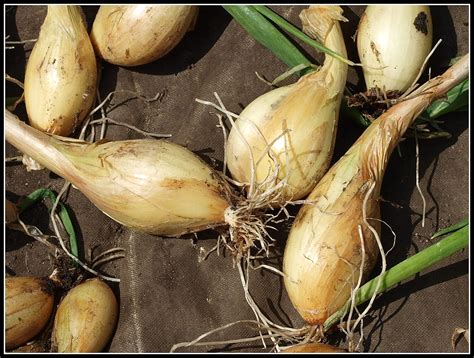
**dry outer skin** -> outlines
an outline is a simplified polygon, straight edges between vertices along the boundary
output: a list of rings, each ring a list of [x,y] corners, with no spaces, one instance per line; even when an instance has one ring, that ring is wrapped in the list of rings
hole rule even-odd
[[[46,279],[24,276],[26,277],[10,277],[5,280],[5,329],[6,347],[9,349],[15,348],[28,342],[41,332],[48,322],[53,311],[54,295],[51,282]]]
[[[52,333],[52,343],[54,350],[60,353],[80,352],[84,353],[93,352],[101,352],[108,342],[114,331],[117,322],[118,314],[118,309],[117,300],[109,286],[98,278],[87,280],[69,291],[59,304],[54,319],[54,325]]]
[[[179,42],[195,21],[198,11],[198,6],[181,6],[169,5],[160,7],[143,5],[138,5],[134,8],[120,5],[121,6],[103,6],[98,13],[91,32],[91,39],[96,50],[100,57],[110,63],[123,66],[136,66],[149,63],[162,57],[172,50]]]
[[[246,303],[237,270],[233,268],[229,256],[211,254],[206,261],[198,263],[199,248],[211,249],[215,244],[215,233],[208,231],[199,234],[196,248],[191,238],[165,239],[133,232],[114,222],[99,211],[78,190],[70,190],[67,203],[72,212],[81,247],[95,247],[94,254],[119,245],[126,249],[126,258],[103,265],[103,271],[121,278],[120,286],[113,286],[120,301],[120,314],[117,332],[107,350],[113,352],[167,352],[174,343],[192,340],[210,330],[240,319],[254,319],[253,313]],[[248,38],[244,30],[219,6],[202,6],[195,27],[173,51],[153,64],[127,69],[102,63],[101,98],[113,90],[130,90],[149,97],[166,90],[163,101],[147,103],[139,100],[127,100],[131,95],[117,94],[112,106],[122,105],[107,113],[110,117],[156,133],[171,133],[173,142],[187,146],[212,164],[212,157],[221,169],[224,155],[222,133],[212,109],[194,101],[195,98],[214,101],[213,92],[217,92],[228,109],[238,113],[255,98],[269,90],[268,86],[256,78],[255,71],[271,80],[286,70],[286,66],[260,45]],[[397,233],[397,245],[388,256],[389,267],[430,245],[427,238],[437,230],[455,223],[468,216],[468,150],[469,136],[467,114],[462,112],[446,116],[443,128],[452,133],[454,138],[420,142],[420,185],[427,201],[426,227],[421,227],[422,201],[415,187],[415,147],[413,138],[400,143],[401,158],[396,149],[390,159],[382,188],[381,216]],[[451,335],[455,327],[468,327],[468,255],[466,251],[456,254],[377,299],[371,315],[364,320],[366,340],[362,350],[372,352],[452,352]],[[441,37],[443,42],[433,59],[432,75],[442,73],[441,66],[452,58],[468,51],[468,12],[466,6],[437,6],[432,9],[435,40]],[[268,271],[251,272],[250,290],[261,309],[277,323],[299,327],[302,321],[288,300],[281,278]],[[46,247],[22,234],[6,230],[6,271],[10,274],[51,274]],[[23,166],[9,164],[6,169],[6,196],[15,203],[17,198],[49,184],[58,192],[64,182],[46,170],[27,173]],[[44,6],[21,6],[6,13],[6,31],[11,40],[35,39],[46,12]],[[340,158],[363,130],[346,119],[340,118],[333,162]],[[349,23],[341,24],[350,58],[356,60],[355,44],[349,38],[354,34],[363,6],[342,6]],[[7,52],[6,73],[23,80],[25,62],[32,48],[29,44]],[[48,232],[48,201],[28,210],[21,216],[23,220]],[[269,351],[256,341],[246,345],[189,348],[185,351]],[[218,340],[253,336],[255,332],[242,324],[208,338]],[[124,127],[110,126],[105,134],[108,139],[142,138]],[[272,6],[275,10],[298,25],[301,6]],[[274,235],[282,254],[289,224],[282,224]],[[382,240],[387,251],[392,245],[392,233],[382,224]],[[361,73],[350,67],[349,80],[352,84],[363,83]],[[85,8],[90,28],[97,7]],[[456,352],[468,352],[468,344],[462,339],[456,348]],[[19,95],[14,85],[7,84],[7,95]],[[6,156],[19,155],[15,149],[6,145]],[[25,119],[23,104],[16,113]],[[271,264],[281,265],[281,258],[275,258]],[[337,337],[331,337],[331,343],[338,345]],[[290,208],[294,216],[298,208]],[[89,255],[85,248],[81,254]],[[306,48],[309,55],[315,52]]]
[[[68,136],[81,124],[92,107],[96,93],[97,81],[97,63],[94,55],[94,51],[85,27],[81,20],[82,15],[80,7],[49,7],[47,16],[31,55],[31,59],[28,63],[25,76],[25,101],[27,108],[29,123],[34,127],[53,134]]]

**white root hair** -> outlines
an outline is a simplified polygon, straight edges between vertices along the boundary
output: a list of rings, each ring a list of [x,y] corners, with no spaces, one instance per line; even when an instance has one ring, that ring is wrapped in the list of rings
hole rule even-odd
[[[204,338],[241,321],[232,323],[206,333],[191,342],[179,343],[173,346],[172,351],[178,348],[191,346],[235,343],[253,341],[260,339],[265,348],[269,338],[273,343],[272,350],[279,351],[281,342],[299,343],[313,341],[322,336],[322,328],[313,326],[305,326],[301,328],[285,327],[274,322],[263,313],[251,295],[249,289],[249,268],[256,269],[264,268],[284,277],[283,272],[269,265],[252,266],[252,261],[258,258],[268,257],[269,249],[275,241],[268,233],[267,229],[275,229],[272,225],[282,221],[278,219],[283,213],[287,219],[291,216],[286,208],[288,204],[315,203],[305,200],[280,202],[283,190],[287,184],[288,172],[286,172],[283,179],[278,179],[281,167],[272,151],[273,143],[284,136],[286,162],[289,163],[288,143],[287,136],[289,131],[283,122],[282,134],[269,143],[254,122],[237,115],[227,110],[217,93],[214,94],[219,104],[204,100],[196,99],[199,103],[213,107],[223,113],[246,146],[250,157],[250,183],[242,183],[230,181],[224,173],[224,178],[241,187],[247,187],[247,197],[237,196],[232,197],[234,204],[225,211],[225,220],[229,227],[228,231],[220,235],[216,245],[208,251],[201,252],[199,259],[201,261],[207,258],[210,253],[217,250],[218,255],[220,243],[234,254],[234,266],[237,265],[246,300],[255,316],[260,334],[256,337],[218,342],[199,342]],[[249,121],[260,135],[265,144],[265,149],[260,157],[255,159],[252,152],[252,148],[236,125],[234,118]],[[273,162],[273,168],[261,182],[257,182],[256,175],[256,167],[267,155]],[[274,203],[279,203],[279,211],[275,214],[265,213],[265,209],[270,209]],[[228,137],[220,115],[216,115],[223,130],[225,144]],[[258,250],[254,255],[250,253],[251,249]]]
[[[416,179],[416,186],[419,193],[421,197],[423,203],[422,220],[422,227],[426,226],[425,225],[426,205],[426,201],[420,186],[419,181],[419,146],[417,132],[415,127],[414,135],[415,139],[416,167],[416,175],[415,173]]]
[[[25,224],[20,218],[16,218],[18,223],[10,223],[6,226],[11,229],[18,230],[23,232],[27,235],[31,237],[52,249],[56,252],[60,249],[56,245],[47,240],[52,236],[46,235],[41,232],[41,230],[34,226]]]
[[[372,307],[373,303],[379,292],[382,277],[386,270],[386,256],[379,236],[374,227],[369,224],[366,212],[367,202],[376,185],[375,180],[370,186],[364,198],[362,210],[363,212],[363,222],[371,232],[378,246],[381,256],[382,266],[381,271],[376,282],[376,286],[373,294],[370,299],[368,304],[361,314],[358,311],[358,316],[351,328],[350,321],[351,315],[349,315],[347,330],[349,341],[349,351],[357,350],[363,338],[362,329],[363,319]],[[357,345],[353,347],[352,337],[355,329],[361,322],[361,335]],[[359,282],[351,296],[351,311],[354,304],[358,289],[360,288],[360,282],[361,278],[359,276]],[[362,277],[362,271],[365,254],[365,249],[363,249],[361,268],[361,275]],[[362,230],[359,224],[359,234],[361,241],[364,241]]]
[[[6,80],[15,84],[21,88],[24,89],[24,83],[13,77],[7,74],[5,74],[5,80]]]
[[[106,123],[109,122],[116,125],[120,125],[126,127],[146,136],[157,137],[163,137],[170,138],[171,134],[155,134],[141,130],[129,124],[117,121],[107,117],[106,115],[104,106],[109,102],[114,94],[121,93],[126,93],[136,95],[132,98],[138,98],[143,100],[147,103],[163,99],[164,92],[158,92],[154,97],[150,98],[137,94],[136,92],[124,90],[118,90],[110,92],[105,99],[101,101],[100,93],[97,88],[97,99],[101,102],[93,109],[89,112],[87,119],[81,129],[79,138],[84,138],[86,130],[90,127],[91,129],[91,142],[95,142],[95,128],[92,124],[101,124],[101,130],[99,139],[103,139],[105,135]],[[101,112],[101,118],[94,120],[92,120],[94,114],[100,110]]]
[[[290,131],[284,127],[279,136],[269,143],[256,124],[227,110],[218,94],[214,93],[218,103],[196,99],[197,102],[213,107],[223,113],[244,143],[249,153],[250,165],[250,183],[240,183],[227,177],[224,172],[223,178],[231,183],[240,187],[247,187],[247,194],[245,198],[240,195],[229,194],[229,201],[235,204],[225,210],[225,221],[229,226],[229,230],[219,236],[218,241],[222,242],[225,248],[229,249],[235,258],[234,264],[240,261],[240,257],[250,257],[250,250],[255,247],[258,251],[256,256],[263,252],[268,255],[269,249],[273,245],[274,241],[267,229],[276,229],[271,225],[282,221],[277,218],[283,213],[290,217],[284,206],[289,203],[282,204],[277,214],[265,214],[266,209],[271,209],[273,204],[278,203],[286,185],[289,173],[285,173],[284,179],[278,179],[281,167],[272,151],[272,146],[280,137],[285,137],[285,146],[287,146],[286,134]],[[235,123],[236,118],[249,121],[258,132],[265,144],[265,148],[262,155],[258,158],[254,158],[251,147]],[[256,178],[256,167],[267,155],[273,162],[273,168],[260,183]],[[223,131],[225,144],[227,139],[227,134],[221,116],[217,115]],[[286,159],[289,163],[289,155],[287,150]],[[226,151],[223,156],[227,157]]]
[[[297,329],[295,328],[282,326],[271,321],[260,309],[249,292],[249,279],[250,257],[241,259],[238,266],[239,274],[244,291],[246,300],[255,315],[256,320],[242,320],[230,323],[212,330],[201,335],[192,341],[174,344],[170,352],[174,352],[179,348],[195,346],[214,346],[218,345],[242,343],[256,341],[260,340],[264,348],[267,348],[266,340],[271,340],[273,344],[272,351],[281,351],[280,345],[283,341],[286,347],[290,344],[306,343],[315,340],[321,336],[321,332],[320,327],[312,326],[305,326]],[[218,341],[201,342],[204,338],[230,327],[242,323],[255,325],[259,335],[252,337],[242,338]],[[253,269],[264,268],[270,268],[266,265],[261,265]],[[266,334],[261,333],[265,330]]]

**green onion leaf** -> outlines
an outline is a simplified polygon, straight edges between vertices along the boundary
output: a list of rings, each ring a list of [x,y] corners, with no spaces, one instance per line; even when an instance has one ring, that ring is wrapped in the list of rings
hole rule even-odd
[[[447,94],[447,98],[437,100],[430,105],[422,115],[422,116],[427,118],[434,119],[439,117],[447,113],[453,112],[465,108],[467,108],[469,96],[469,81],[470,80],[466,79],[450,90]]]
[[[469,223],[470,222],[466,219],[460,222],[449,227],[441,230],[434,234],[431,238],[432,239],[439,237],[458,230],[468,225]]]
[[[70,246],[71,254],[78,258],[79,254],[78,249],[77,240],[73,225],[68,212],[66,206],[59,201],[59,212],[58,214],[70,239]],[[45,188],[41,188],[36,190],[28,195],[22,198],[20,202],[17,206],[20,214],[21,213],[31,206],[37,202],[42,200],[45,198],[49,198],[54,203],[56,200],[56,196],[52,190]]]
[[[252,6],[228,5],[224,5],[224,9],[231,14],[236,21],[257,41],[270,50],[283,62],[289,67],[292,68],[302,64],[310,65],[313,63],[309,60],[269,21]]]
[[[449,236],[432,245],[400,263],[363,285],[356,293],[355,304],[358,305],[370,300],[375,291],[377,284],[377,280],[382,279],[378,292],[380,293],[386,291],[401,282],[428,268],[434,264],[448,257],[458,251],[468,246],[469,232],[469,227],[466,220],[461,222],[437,233],[433,237],[452,232]],[[351,301],[348,301],[344,307],[328,318],[324,324],[324,330],[326,331],[340,320],[349,311]]]

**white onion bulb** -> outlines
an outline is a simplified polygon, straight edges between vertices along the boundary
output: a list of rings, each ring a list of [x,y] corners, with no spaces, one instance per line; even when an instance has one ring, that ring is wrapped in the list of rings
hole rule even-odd
[[[364,66],[363,71],[367,90],[376,86],[387,91],[392,90],[405,91],[413,84],[426,58],[431,51],[433,34],[430,8],[426,5],[368,5],[360,20],[357,32],[357,48],[361,62]]]

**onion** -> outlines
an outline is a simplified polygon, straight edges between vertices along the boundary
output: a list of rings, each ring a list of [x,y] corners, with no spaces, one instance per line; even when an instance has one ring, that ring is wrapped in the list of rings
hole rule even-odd
[[[307,195],[329,167],[334,145],[340,105],[347,74],[347,64],[332,57],[327,57],[321,69],[302,77],[297,83],[270,91],[254,100],[243,110],[229,134],[226,150],[228,167],[233,177],[240,182],[249,184],[254,180],[262,191],[268,190],[268,186],[263,185],[274,172],[278,171],[278,175],[269,185],[276,185],[283,180],[285,184],[281,194],[280,202],[299,199]],[[342,9],[338,6],[312,6],[300,14],[306,32],[319,39],[327,47],[345,57],[346,51],[344,40],[339,21],[347,21],[342,15]]]
[[[300,344],[292,346],[283,350],[282,353],[346,353],[346,350],[332,346],[332,345],[320,343],[308,343],[304,344]]]
[[[7,141],[18,149],[31,157],[45,167],[69,181],[103,212],[116,221],[130,228],[150,234],[173,237],[217,227],[229,227],[218,236],[225,241],[224,245],[239,257],[247,254],[250,248],[256,245],[268,249],[266,226],[267,219],[263,210],[268,205],[248,201],[235,192],[221,174],[214,170],[192,152],[181,146],[162,140],[147,139],[116,141],[101,141],[97,143],[90,143],[57,136],[52,136],[34,129],[21,121],[9,111],[5,109],[5,136]]]
[[[7,277],[5,281],[5,335],[6,349],[10,350],[20,346],[26,343],[33,338],[43,330],[48,322],[53,311],[54,297],[54,288],[52,284],[48,279],[31,277]]]
[[[433,33],[432,28],[432,20],[429,5],[396,5],[368,5],[360,20],[357,32],[357,49],[363,68],[363,72],[367,89],[371,89],[376,86],[387,91],[392,90],[405,91],[413,84],[422,68],[424,62],[431,50]]]
[[[152,62],[164,56],[176,46],[195,23],[198,12],[198,6],[172,5],[101,5],[94,21],[91,33],[91,39],[98,56],[110,63],[122,66],[137,66]]]
[[[360,279],[365,280],[375,264],[381,246],[378,236],[380,232],[380,209],[378,200],[383,177],[390,155],[407,129],[418,115],[422,113],[431,102],[441,97],[449,90],[468,76],[468,59],[469,55],[465,55],[445,73],[432,79],[387,111],[369,126],[356,142],[325,175],[307,198],[308,203],[303,206],[296,217],[288,237],[283,260],[284,283],[289,296],[295,308],[308,323],[319,325],[346,303],[351,295],[351,290]]]
[[[83,120],[89,112],[93,104],[96,92],[97,68],[95,56],[87,31],[83,13],[79,6],[49,5],[47,15],[41,28],[40,34],[28,60],[25,77],[25,103],[30,123],[35,128],[51,133],[66,136],[70,135]]]
[[[82,283],[70,290],[60,303],[56,312],[52,336],[52,341],[53,349],[61,353],[68,352],[101,352],[109,342],[113,335],[116,325],[118,317],[118,305],[114,294],[108,285],[97,278],[93,278]]]
[[[17,117],[6,110],[6,139],[20,150],[29,155],[45,167],[68,180],[92,201],[102,211],[116,221],[128,227],[152,234],[168,236],[176,236],[225,224],[225,210],[231,205],[225,197],[227,185],[216,172],[193,153],[185,148],[163,140],[146,139],[140,140],[108,141],[93,144],[79,141],[67,141],[67,139],[42,133],[19,121]]]

